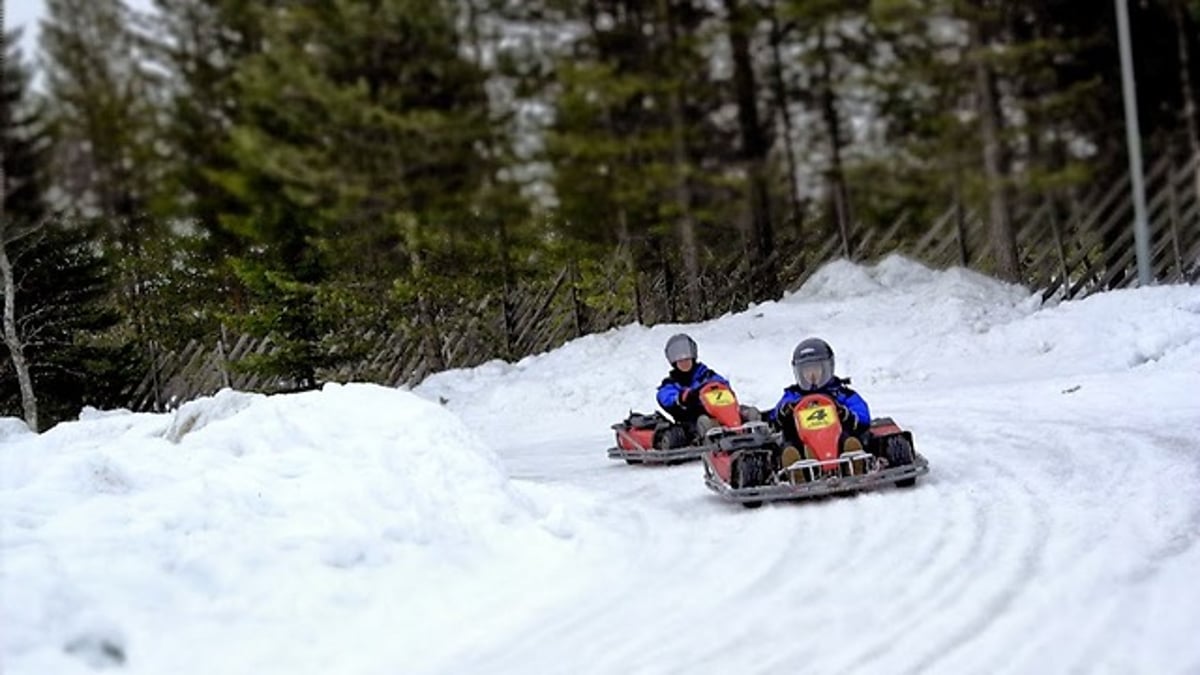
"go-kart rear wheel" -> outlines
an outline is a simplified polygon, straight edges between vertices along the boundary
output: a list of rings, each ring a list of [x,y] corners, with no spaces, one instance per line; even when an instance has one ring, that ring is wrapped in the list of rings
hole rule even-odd
[[[625,459],[626,463],[630,465],[639,465],[643,463],[643,460],[637,459]]]

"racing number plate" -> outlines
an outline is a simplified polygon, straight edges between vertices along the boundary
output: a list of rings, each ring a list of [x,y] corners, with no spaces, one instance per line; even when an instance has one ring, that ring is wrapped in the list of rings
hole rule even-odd
[[[833,406],[829,405],[820,405],[802,409],[798,412],[801,428],[808,430],[818,430],[827,428],[833,425],[837,420],[836,412]]]
[[[734,404],[736,401],[731,391],[727,389],[714,389],[704,394],[706,402],[713,406],[725,406]]]

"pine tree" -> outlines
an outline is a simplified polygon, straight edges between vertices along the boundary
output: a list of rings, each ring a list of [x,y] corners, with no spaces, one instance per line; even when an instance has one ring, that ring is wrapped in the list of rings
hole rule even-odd
[[[154,206],[156,214],[188,220],[202,237],[201,251],[215,267],[225,256],[241,254],[239,239],[220,226],[219,215],[231,207],[229,194],[214,177],[234,167],[229,131],[239,117],[242,100],[235,73],[247,58],[262,51],[262,25],[275,3],[264,0],[155,0],[155,34],[148,52],[170,78],[164,141],[168,149],[170,198]]]
[[[873,218],[869,212],[860,213],[856,203],[864,189],[854,190],[854,147],[863,145],[863,139],[855,137],[853,130],[852,117],[865,122],[871,115],[871,101],[874,97],[871,62],[878,52],[874,27],[867,19],[867,1],[844,2],[827,0],[782,0],[774,10],[780,24],[776,40],[799,56],[780,75],[784,105],[793,98],[805,113],[819,122],[800,140],[820,162],[808,167],[808,172],[822,176],[824,198],[829,225],[826,229],[836,238],[842,255],[851,258],[861,235],[856,229]]]
[[[51,219],[44,201],[52,148],[44,109],[30,100],[29,75],[18,54],[10,52],[5,60],[0,100],[0,142],[2,146],[4,199],[0,213],[0,267],[3,274],[5,340],[9,357],[0,366],[0,415],[22,414],[31,427],[39,431],[76,414],[83,405],[113,407],[123,403],[120,396],[139,370],[132,351],[106,334],[119,319],[109,303],[113,282],[86,229]],[[25,369],[29,380],[16,386]]]
[[[256,332],[271,335],[281,349],[254,366],[262,372],[271,372],[302,388],[316,385],[320,369],[333,367],[346,353],[330,331],[334,318],[349,306],[385,307],[353,319],[370,324],[401,315],[389,298],[415,303],[421,326],[435,326],[435,297],[443,283],[465,281],[488,250],[493,226],[480,217],[485,172],[492,164],[480,159],[491,132],[483,72],[464,58],[454,16],[446,3],[393,0],[366,2],[339,0],[315,5],[289,5],[276,11],[266,26],[265,51],[247,59],[237,71],[243,106],[232,136],[236,168],[222,175],[222,182],[240,207],[223,215],[222,224],[243,237],[252,255],[242,258],[238,271],[258,302],[246,325]],[[354,303],[347,293],[364,299]]]
[[[645,271],[662,273],[670,302],[684,301],[685,307],[669,306],[667,318],[694,317],[698,286],[697,277],[706,245],[723,253],[751,242],[736,229],[737,186],[741,178],[734,151],[736,127],[721,126],[719,111],[725,102],[720,83],[713,81],[703,54],[719,23],[700,3],[681,1],[641,3],[618,0],[591,0],[577,4],[574,19],[585,22],[589,29],[556,64],[555,118],[547,134],[546,159],[554,167],[553,191],[558,203],[554,214],[567,241],[576,242],[585,257],[607,258],[615,246],[629,253],[627,264]]]
[[[143,59],[145,52],[140,36],[134,31],[134,16],[121,0],[47,0],[40,43],[46,58],[46,89],[58,135],[60,188],[66,192],[73,210],[87,216],[105,217],[111,229],[107,234],[111,244],[134,256],[146,234],[138,229],[135,219],[144,215],[160,176],[153,143],[158,139],[155,94],[161,87]]]
[[[93,245],[94,234],[85,223],[52,221],[8,245],[16,285],[17,331],[23,341],[38,402],[38,431],[75,416],[84,405],[110,409],[125,405],[124,394],[140,379],[146,365],[133,345],[111,331],[121,319],[111,304],[114,276]],[[0,368],[0,415],[13,414],[20,408],[16,387],[7,386],[12,374],[8,369]]]
[[[142,18],[120,0],[47,0],[41,39],[49,117],[55,127],[55,185],[67,214],[100,225],[93,233],[109,267],[119,280],[113,296],[122,319],[122,330],[151,354],[159,348],[155,328],[164,319],[148,312],[155,302],[151,297],[163,272],[175,266],[172,232],[165,219],[151,211],[156,201],[171,197],[160,147],[163,136],[161,127],[167,87],[150,62]],[[168,308],[173,315],[179,308]]]
[[[752,54],[752,40],[759,17],[739,0],[723,0],[726,11],[733,66],[733,74],[741,142],[741,154],[746,167],[750,221],[750,263],[755,273],[755,297],[774,297],[778,294],[779,285],[772,256],[775,236],[766,164],[770,141],[759,113],[759,86]]]
[[[980,261],[960,235],[961,262],[984,262],[984,267],[1014,280],[1019,274],[1015,231],[1023,212],[1043,205],[1046,193],[1081,185],[1105,169],[1113,136],[1122,138],[1123,131],[1110,125],[1117,90],[1101,85],[1108,77],[1108,58],[1115,64],[1115,54],[1104,49],[1105,16],[1070,3],[912,2],[908,0],[875,0],[871,16],[889,56],[875,71],[887,141],[896,150],[865,167],[876,177],[870,203],[877,212],[899,205],[917,215],[913,223],[929,223],[945,212],[946,203],[954,204],[961,220],[968,211],[986,215],[991,225],[991,260]],[[1090,147],[1099,150],[1091,157],[1078,150]]]

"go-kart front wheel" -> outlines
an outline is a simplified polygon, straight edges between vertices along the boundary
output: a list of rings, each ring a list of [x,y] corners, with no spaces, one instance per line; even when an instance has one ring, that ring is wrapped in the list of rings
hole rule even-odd
[[[884,449],[884,454],[889,466],[894,467],[911,465],[914,461],[914,453],[911,443],[903,436],[897,435],[887,439]],[[916,483],[916,476],[900,480],[895,482],[896,487],[904,488],[913,487]]]
[[[765,486],[769,481],[771,474],[771,460],[768,453],[755,452],[742,454],[734,464],[731,477],[734,489]],[[762,501],[745,501],[741,504],[746,508],[752,509],[762,506]]]

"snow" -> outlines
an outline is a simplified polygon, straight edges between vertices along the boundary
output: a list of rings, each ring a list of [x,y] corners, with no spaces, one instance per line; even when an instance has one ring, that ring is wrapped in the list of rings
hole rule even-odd
[[[501,673],[1034,672],[1199,673],[1200,571],[1200,288],[1168,286],[1123,290],[1045,306],[1028,291],[962,270],[935,271],[896,256],[871,266],[830,263],[795,294],[699,325],[629,326],[585,337],[545,354],[434,375],[410,392],[363,384],[327,385],[322,391],[273,396],[224,391],[164,415],[92,410],[39,436],[17,420],[0,418],[0,669],[10,674],[117,672],[142,673]],[[824,336],[876,415],[892,416],[912,432],[933,470],[914,487],[808,502],[775,503],[753,511],[722,502],[703,486],[699,464],[634,468],[605,458],[613,424],[632,410],[652,411],[654,390],[667,368],[661,350],[668,336],[683,329],[698,340],[701,360],[730,378],[744,402],[771,407],[790,380],[790,350],[806,335]]]

